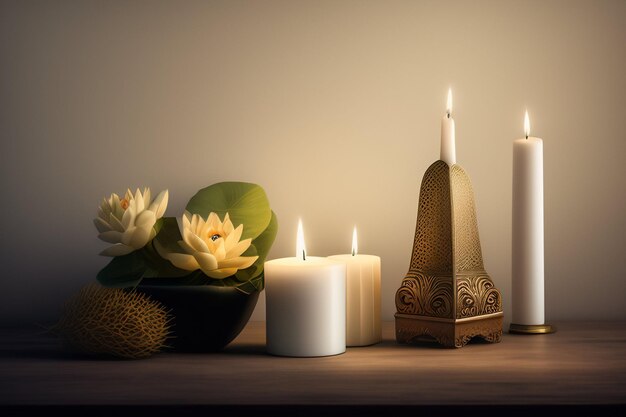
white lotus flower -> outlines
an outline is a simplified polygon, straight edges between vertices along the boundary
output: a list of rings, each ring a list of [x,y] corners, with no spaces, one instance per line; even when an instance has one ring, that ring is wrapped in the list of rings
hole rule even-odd
[[[184,239],[177,242],[186,253],[169,252],[155,241],[155,245],[161,256],[167,259],[178,268],[190,271],[201,269],[207,276],[217,279],[222,279],[234,274],[240,269],[248,268],[257,260],[259,256],[240,256],[250,247],[251,239],[240,240],[243,232],[243,223],[235,229],[227,212],[222,223],[216,213],[211,212],[206,221],[200,216],[186,211],[182,219],[181,235]]]
[[[114,192],[108,199],[104,198],[98,210],[98,217],[94,219],[94,223],[99,233],[98,238],[113,245],[104,250],[100,254],[106,256],[122,256],[142,248],[155,237],[156,233],[153,227],[158,219],[162,217],[168,204],[168,190],[163,191],[151,202],[150,188],[144,188],[143,194],[138,188],[134,195],[129,189],[122,200]]]

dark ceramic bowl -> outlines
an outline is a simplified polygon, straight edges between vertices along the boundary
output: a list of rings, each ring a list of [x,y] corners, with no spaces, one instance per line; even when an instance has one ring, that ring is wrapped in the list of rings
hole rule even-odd
[[[206,285],[163,285],[155,283],[151,280],[150,284],[138,285],[137,290],[162,303],[171,316],[171,336],[166,343],[175,351],[198,352],[210,352],[219,351],[235,339],[247,323],[258,301],[259,291],[247,295],[231,287],[221,287]]]

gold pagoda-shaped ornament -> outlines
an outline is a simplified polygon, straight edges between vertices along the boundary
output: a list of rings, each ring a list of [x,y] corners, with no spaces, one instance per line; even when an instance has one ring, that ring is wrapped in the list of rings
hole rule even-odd
[[[420,192],[416,228],[410,267],[396,294],[396,340],[401,343],[423,340],[434,340],[446,347],[463,347],[474,337],[481,337],[489,342],[501,342],[503,318],[501,295],[484,268],[478,230],[473,191],[469,176],[460,165],[439,160],[431,165],[423,176]],[[444,153],[444,131],[442,131],[442,156]],[[454,152],[454,132],[452,134],[452,152]],[[451,119],[449,109],[447,117]],[[454,153],[451,159],[455,161]]]

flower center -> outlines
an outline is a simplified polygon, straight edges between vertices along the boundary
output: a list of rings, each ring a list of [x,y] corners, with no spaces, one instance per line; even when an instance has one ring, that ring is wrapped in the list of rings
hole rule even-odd
[[[214,241],[215,241],[220,238],[221,238],[221,235],[220,235],[216,233],[217,234],[213,234],[211,237],[211,240]]]
[[[129,206],[129,200],[125,198],[120,201],[120,205],[125,211]]]

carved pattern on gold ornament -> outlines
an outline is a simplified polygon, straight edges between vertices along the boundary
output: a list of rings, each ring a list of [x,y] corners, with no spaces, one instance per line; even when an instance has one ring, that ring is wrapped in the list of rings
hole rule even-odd
[[[456,316],[458,319],[499,312],[502,311],[501,298],[500,292],[496,289],[490,277],[485,273],[473,276],[457,276],[457,309]]]
[[[401,286],[396,293],[396,305],[398,313],[447,318],[452,318],[452,306],[453,294],[451,278],[446,279],[442,277],[431,276],[419,273],[410,272],[403,281]]]

